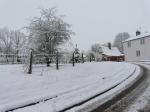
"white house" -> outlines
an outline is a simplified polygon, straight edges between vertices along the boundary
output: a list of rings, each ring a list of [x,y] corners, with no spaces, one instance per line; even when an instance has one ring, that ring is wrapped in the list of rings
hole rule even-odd
[[[139,32],[135,32],[137,33],[136,35],[138,36],[133,37],[128,39],[123,42],[123,46],[125,55],[125,60],[128,61],[133,61],[146,60],[150,60],[150,34],[148,35],[149,34],[140,35],[140,33]]]

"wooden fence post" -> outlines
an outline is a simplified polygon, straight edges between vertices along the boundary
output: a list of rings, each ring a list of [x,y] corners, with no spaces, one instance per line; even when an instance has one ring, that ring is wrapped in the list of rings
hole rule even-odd
[[[82,52],[82,63],[84,63],[84,54]]]
[[[30,60],[29,64],[29,67],[28,74],[32,74],[32,67],[33,55],[32,50],[30,53],[30,57],[29,62]]]
[[[90,54],[90,63],[92,61],[91,56]]]
[[[59,56],[57,51],[56,58],[56,69],[59,70]]]
[[[74,51],[73,53],[72,61],[73,65],[73,68],[75,66],[75,62],[74,55]]]

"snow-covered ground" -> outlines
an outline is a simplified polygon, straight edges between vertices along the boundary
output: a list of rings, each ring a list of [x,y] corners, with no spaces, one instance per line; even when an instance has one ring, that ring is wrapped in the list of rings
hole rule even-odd
[[[60,70],[56,70],[55,67],[49,67],[38,66],[33,69],[33,74],[29,75],[24,73],[22,65],[0,65],[0,112],[26,105],[36,102],[40,102],[41,103],[31,106],[15,110],[15,112],[50,112],[59,111],[76,104],[81,102],[95,95],[103,92],[114,86],[123,82],[133,75],[134,72],[139,68],[134,65],[125,63],[103,62],[93,63],[77,64],[73,68],[71,64],[65,65],[60,67]],[[42,101],[47,99],[51,99],[45,102]]]

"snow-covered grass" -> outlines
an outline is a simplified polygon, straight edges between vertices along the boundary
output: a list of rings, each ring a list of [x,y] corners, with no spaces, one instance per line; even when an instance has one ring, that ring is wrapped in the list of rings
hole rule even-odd
[[[60,67],[60,70],[56,70],[55,67],[38,67],[34,68],[32,76],[24,73],[22,65],[0,65],[0,86],[1,84],[0,91],[0,111],[4,111],[36,102],[40,102],[39,104],[16,110],[18,112],[48,112],[59,111],[83,101],[95,95],[105,91],[114,86],[124,81],[130,77],[135,71],[137,67],[134,65],[125,63],[103,62],[93,63],[78,64],[74,67],[68,64]],[[41,102],[46,99],[52,99],[45,102]]]

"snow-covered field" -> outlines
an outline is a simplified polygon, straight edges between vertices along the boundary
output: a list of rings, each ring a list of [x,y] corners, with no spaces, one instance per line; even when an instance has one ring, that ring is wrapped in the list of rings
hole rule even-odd
[[[125,63],[103,62],[93,63],[78,64],[74,67],[68,64],[60,67],[60,70],[56,70],[55,67],[37,67],[33,69],[33,74],[29,75],[24,73],[22,65],[0,65],[0,112],[27,105],[36,102],[41,102],[35,105],[24,108],[19,109],[13,111],[18,112],[50,112],[59,111],[76,104],[81,102],[95,95],[106,91],[110,88],[114,87],[114,86],[123,82],[133,75],[138,68],[137,66],[130,64]],[[51,99],[44,102],[43,101],[47,99]]]

